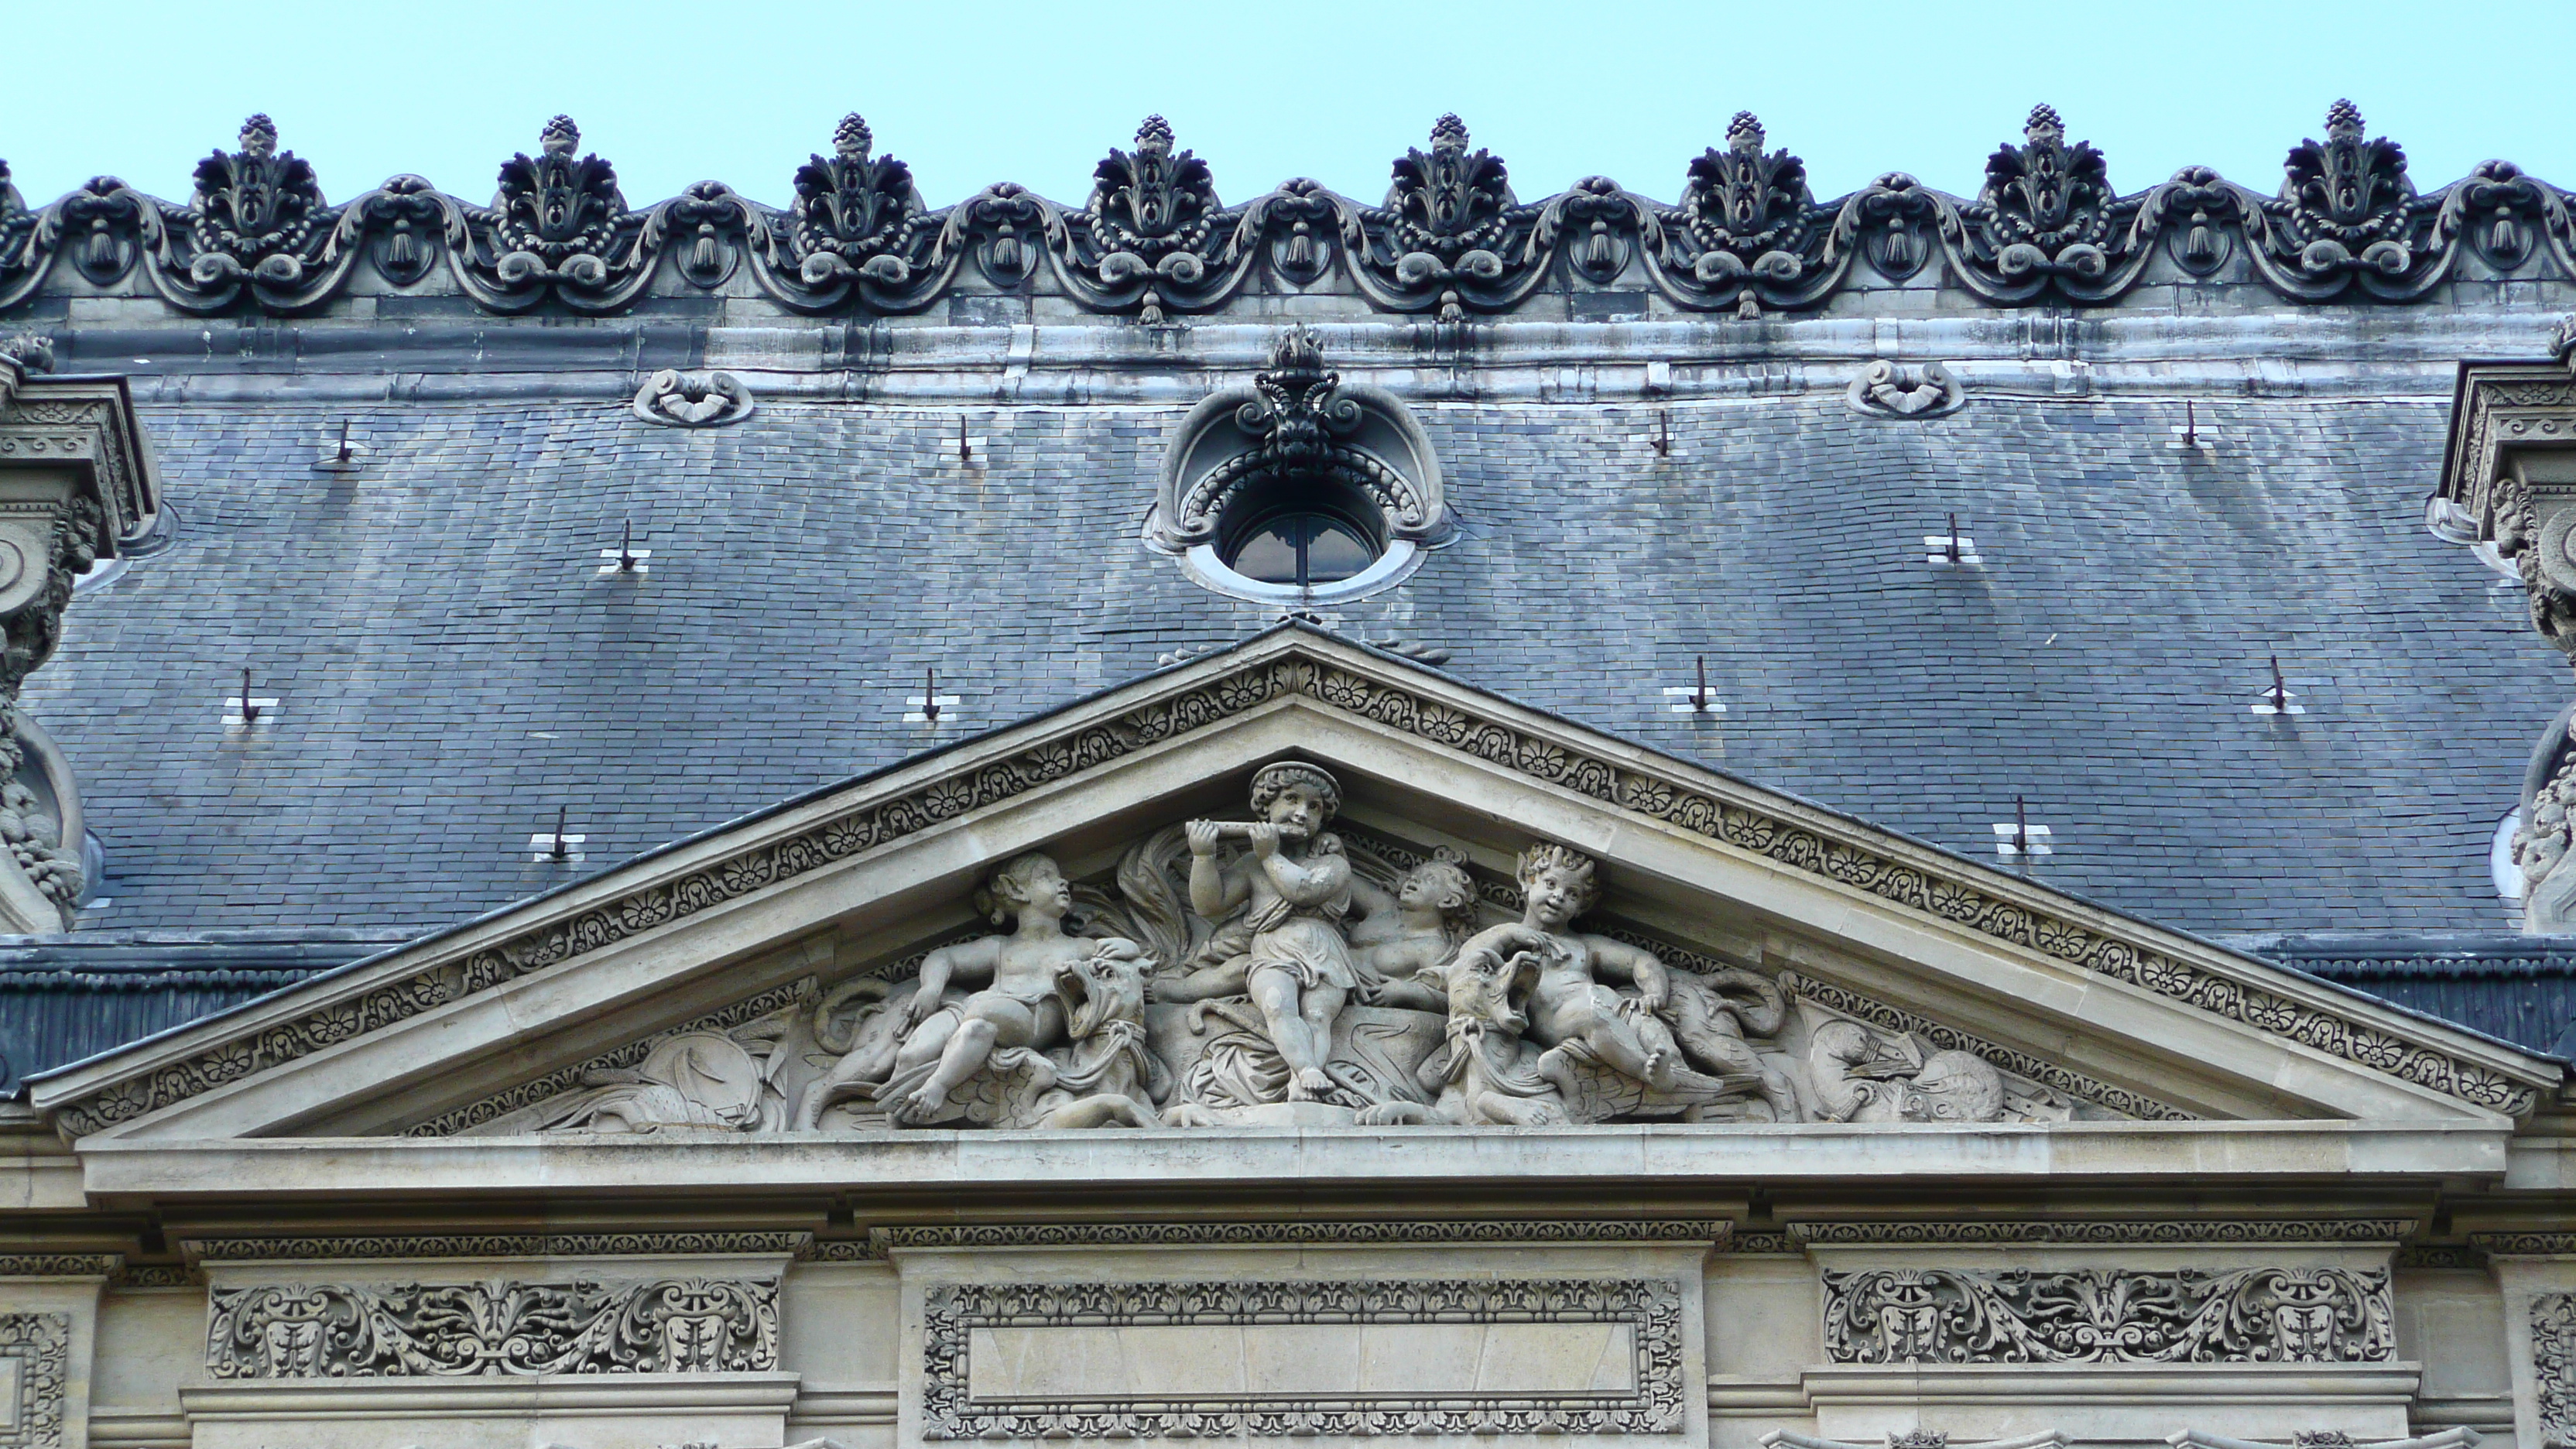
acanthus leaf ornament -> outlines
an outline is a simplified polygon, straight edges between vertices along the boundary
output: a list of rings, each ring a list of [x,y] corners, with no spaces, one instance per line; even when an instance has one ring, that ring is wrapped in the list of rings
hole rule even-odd
[[[1942,230],[1957,281],[1986,301],[2004,303],[2029,301],[2054,292],[2073,302],[2102,302],[2116,298],[2136,277],[2148,252],[2132,244],[2124,223],[2136,203],[2123,203],[2109,183],[2104,156],[2088,143],[2067,143],[2063,121],[2052,107],[2041,104],[2030,113],[2021,145],[2004,144],[1988,159],[1985,184],[1975,200],[1953,209]]]
[[[278,130],[266,115],[253,115],[244,122],[235,152],[214,151],[196,166],[194,193],[184,210],[151,203],[139,206],[142,265],[151,284],[172,306],[192,314],[226,310],[247,290],[265,311],[290,314],[313,309],[338,292],[357,256],[361,216],[356,208],[329,208],[310,164],[277,147]]]
[[[815,154],[793,176],[795,197],[784,216],[762,216],[752,247],[753,273],[766,292],[792,310],[813,314],[835,310],[854,296],[873,312],[896,313],[917,310],[935,298],[954,274],[956,254],[941,247],[943,229],[925,207],[906,162],[873,154],[873,134],[862,116],[850,112],[836,128],[831,156]]]
[[[467,212],[475,233],[460,270],[460,281],[477,301],[499,312],[525,311],[553,295],[578,312],[611,312],[630,304],[651,279],[654,269],[640,239],[646,217],[628,210],[610,163],[595,154],[576,156],[581,134],[570,116],[557,115],[543,128],[537,155],[519,154],[502,165],[492,206]]]
[[[1441,322],[1463,321],[1468,310],[1505,311],[1534,289],[1547,273],[1533,227],[1541,208],[1520,207],[1510,188],[1504,163],[1485,149],[1469,150],[1470,132],[1455,114],[1446,114],[1432,127],[1428,152],[1415,148],[1393,163],[1391,188],[1380,207],[1356,211],[1346,218],[1344,241],[1358,287],[1377,305],[1400,311],[1436,310]]]
[[[1188,150],[1174,150],[1172,128],[1157,114],[1139,126],[1133,153],[1115,148],[1095,167],[1093,191],[1081,213],[1050,211],[1046,239],[1061,282],[1088,305],[1106,310],[1135,309],[1140,322],[1153,326],[1165,321],[1166,308],[1201,308],[1229,294],[1258,255],[1257,233],[1244,225],[1246,217],[1222,210],[1207,165]]]
[[[1974,1363],[2056,1364],[2383,1363],[2396,1359],[2390,1281],[2387,1271],[2318,1267],[2255,1267],[2216,1272],[2095,1269],[2057,1272],[1882,1268],[1825,1271],[1825,1350],[1830,1361],[1849,1364]]]
[[[1711,148],[1691,163],[1678,207],[1648,207],[1647,264],[1667,294],[1696,310],[1734,309],[1739,317],[1757,317],[1763,308],[1793,309],[1814,304],[1840,283],[1851,253],[1840,230],[1815,205],[1802,161],[1784,148],[1765,153],[1766,135],[1758,118],[1750,111],[1737,113],[1728,126],[1725,149]]]
[[[2421,295],[2444,275],[2452,248],[2430,235],[2442,199],[2419,198],[2409,178],[2402,148],[2387,138],[2368,138],[2361,113],[2349,100],[2337,100],[2326,115],[2326,140],[2305,139],[2288,153],[2280,194],[2251,208],[2246,222],[2255,230],[2254,258],[2268,281],[2282,292],[2306,300],[2324,300],[2354,287],[2386,300],[2408,300]]]

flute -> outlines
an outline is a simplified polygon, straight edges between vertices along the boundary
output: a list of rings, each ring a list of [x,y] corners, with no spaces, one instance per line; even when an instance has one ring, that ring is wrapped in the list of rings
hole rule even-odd
[[[1226,821],[1206,822],[1216,827],[1220,839],[1235,839],[1248,838],[1252,831],[1268,822]]]

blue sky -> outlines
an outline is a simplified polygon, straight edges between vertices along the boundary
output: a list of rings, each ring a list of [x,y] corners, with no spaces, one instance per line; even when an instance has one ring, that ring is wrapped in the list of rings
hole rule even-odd
[[[1164,113],[1234,201],[1301,174],[1370,201],[1384,192],[1388,163],[1449,109],[1506,162],[1525,200],[1599,173],[1666,200],[1737,109],[1755,110],[1828,198],[1892,169],[1972,194],[1986,155],[2044,101],[2108,154],[2113,183],[2135,192],[2194,162],[2269,192],[2283,156],[2344,95],[2408,151],[2419,187],[2441,185],[2491,156],[2576,188],[2576,127],[2566,120],[2566,59],[2576,51],[2576,0],[2467,6],[2154,3],[2086,6],[1560,3],[1121,5],[1078,0],[931,5],[519,4],[81,6],[0,0],[0,152],[32,205],[105,172],[172,200],[186,196],[192,165],[254,110],[269,112],[336,201],[403,171],[480,202],[498,166],[558,110],[571,113],[639,206],[711,177],[773,204],[846,110],[865,113],[883,150],[907,159],[934,205],[1006,179],[1077,205],[1105,148],[1127,144],[1146,112]]]

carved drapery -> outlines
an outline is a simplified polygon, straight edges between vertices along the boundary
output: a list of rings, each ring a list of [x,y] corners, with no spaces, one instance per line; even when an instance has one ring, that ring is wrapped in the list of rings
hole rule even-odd
[[[2390,1279],[2385,1271],[2316,1267],[2274,1267],[2215,1272],[2094,1269],[2060,1272],[1879,1268],[1825,1271],[1825,1348],[1831,1362],[1852,1364],[1957,1363],[2378,1363],[2395,1359]]]
[[[797,313],[915,313],[952,291],[967,261],[988,285],[1019,291],[1044,269],[1077,305],[1153,324],[1221,306],[1261,278],[1294,291],[1316,287],[1336,270],[1371,307],[1451,322],[1513,311],[1543,289],[1646,286],[1676,309],[1752,316],[1817,307],[1852,281],[1851,264],[1901,283],[1938,258],[1957,285],[1985,304],[2112,305],[2134,288],[2159,250],[2187,275],[2211,278],[2240,263],[2245,278],[2295,301],[2412,301],[2454,275],[2464,253],[2495,272],[2576,280],[2576,231],[2563,194],[2505,162],[2487,162],[2453,185],[2419,194],[2394,141],[2369,137],[2356,108],[2337,101],[2320,139],[2290,149],[2276,194],[2244,187],[2200,166],[2126,198],[2112,190],[2104,160],[2044,105],[1992,159],[1977,197],[1949,197],[1895,172],[1835,201],[1813,198],[1803,165],[1745,112],[1686,170],[1678,203],[1666,206],[1599,176],[1532,204],[1515,199],[1505,165],[1450,115],[1393,164],[1389,193],[1372,206],[1299,178],[1233,207],[1158,117],[1100,163],[1088,201],[1064,206],[1005,183],[934,210],[855,114],[794,177],[794,201],[774,210],[709,180],[641,211],[628,208],[607,159],[577,153],[579,130],[563,116],[545,126],[537,153],[509,160],[489,206],[446,195],[408,174],[336,205],[263,116],[200,166],[187,203],[165,203],[103,176],[44,208],[28,208],[0,162],[0,311],[42,290],[58,260],[90,287],[113,287],[140,264],[148,291],[184,312],[306,313],[344,294],[362,264],[398,288],[423,283],[443,258],[475,304],[509,314],[555,299],[577,312],[618,312],[654,290],[677,296],[720,288],[746,258],[759,291]]]
[[[674,1277],[629,1285],[593,1281],[438,1284],[269,1285],[212,1291],[205,1366],[218,1379],[290,1379],[435,1376],[754,1372],[777,1367],[777,1282]]]

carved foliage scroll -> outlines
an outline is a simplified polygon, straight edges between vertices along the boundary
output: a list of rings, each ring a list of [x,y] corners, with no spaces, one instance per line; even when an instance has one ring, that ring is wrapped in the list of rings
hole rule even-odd
[[[216,1290],[212,1295],[206,1360],[216,1378],[249,1379],[767,1371],[777,1365],[778,1321],[776,1281],[667,1279],[625,1286],[598,1282],[271,1286]]]
[[[2100,1269],[2056,1272],[1876,1268],[1825,1272],[1825,1344],[1833,1362],[1859,1364],[1938,1363],[2376,1363],[2395,1357],[2388,1273],[2319,1267],[2160,1272]]]
[[[924,1438],[1376,1436],[1394,1434],[1660,1434],[1681,1432],[1687,1405],[1682,1287],[1677,1281],[1560,1279],[1015,1284],[932,1287],[925,1299]],[[1372,1393],[1335,1398],[1240,1393],[1141,1400],[1118,1394],[998,1403],[981,1400],[974,1387],[973,1342],[978,1329],[1033,1327],[1314,1324],[1377,1325],[1502,1323],[1616,1324],[1626,1327],[1631,1357],[1626,1391]]]
[[[2561,1449],[2576,1444],[2576,1294],[2556,1293],[2534,1297],[2529,1308],[2534,1357],[2536,1408],[2543,1449]]]
[[[2445,188],[2419,195],[2396,142],[2368,136],[2357,108],[2337,102],[2324,133],[2289,150],[2277,195],[2190,166],[2145,193],[2117,195],[2100,152],[2067,136],[2055,110],[2037,107],[2021,140],[1996,150],[1975,198],[1950,197],[1897,172],[1835,201],[1813,198],[1803,164],[1745,112],[1686,171],[1678,205],[1656,203],[1598,176],[1534,204],[1515,199],[1503,159],[1477,146],[1454,115],[1395,162],[1387,196],[1374,207],[1300,178],[1232,207],[1158,118],[1100,163],[1089,200],[1065,206],[1004,182],[936,211],[855,114],[793,177],[794,201],[775,211],[710,180],[642,210],[627,207],[607,159],[582,153],[568,117],[548,123],[536,154],[512,157],[489,206],[446,195],[408,174],[336,206],[263,116],[203,163],[186,204],[165,203],[103,176],[44,208],[29,209],[0,164],[0,309],[35,294],[59,257],[92,287],[118,284],[140,265],[150,289],[179,311],[305,313],[346,292],[361,260],[397,288],[425,282],[443,257],[477,306],[514,313],[555,298],[576,312],[619,311],[656,288],[678,296],[721,287],[745,257],[759,291],[798,313],[917,313],[951,290],[968,259],[987,284],[1018,292],[1047,270],[1079,306],[1152,324],[1225,305],[1266,268],[1291,288],[1315,287],[1337,268],[1373,307],[1454,321],[1516,309],[1544,287],[1612,287],[1637,274],[1675,308],[1750,316],[1819,306],[1850,281],[1853,260],[1900,284],[1941,258],[1951,283],[1990,305],[2117,303],[2160,252],[2191,277],[2216,277],[2241,257],[2253,281],[2293,300],[2413,300],[2450,276],[2462,251],[2509,275],[2543,263],[2576,280],[2576,234],[2564,193],[2498,160]]]
[[[0,1449],[63,1449],[72,1319],[66,1312],[0,1314],[0,1368],[0,1385],[9,1385],[15,1394],[5,1419],[0,1419]]]

